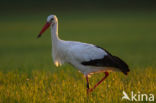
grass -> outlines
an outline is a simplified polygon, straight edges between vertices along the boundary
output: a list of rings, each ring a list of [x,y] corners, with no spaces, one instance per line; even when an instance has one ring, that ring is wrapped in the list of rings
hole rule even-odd
[[[156,89],[155,84],[155,78],[156,76],[154,75],[156,72],[150,68],[144,69],[143,72],[147,73],[145,74],[141,74],[139,69],[136,70],[131,72],[127,78],[123,75],[116,73],[112,73],[105,82],[103,82],[97,89],[96,87],[95,91],[90,95],[88,99],[86,95],[85,81],[81,74],[75,71],[71,73],[70,69],[69,68],[65,68],[56,72],[48,72],[36,70],[32,72],[30,77],[27,73],[25,73],[19,74],[17,70],[17,72],[10,72],[6,74],[0,74],[2,78],[0,79],[1,83],[0,92],[1,90],[0,97],[3,97],[0,101],[2,103],[16,102],[23,103],[33,103],[31,102],[40,103],[52,103],[65,102],[70,103],[68,102],[73,103],[85,102],[89,101],[89,103],[100,102],[121,102],[122,92],[124,89],[129,95],[133,90],[136,94],[139,90],[142,93],[156,93],[154,90]],[[94,75],[90,80],[92,87],[103,75],[101,74],[99,75]],[[140,78],[144,78],[145,79],[140,79]],[[142,84],[146,84],[146,86],[144,85]]]
[[[156,20],[155,21],[156,13],[151,13],[147,14],[138,12],[139,13],[127,13],[123,12],[115,13],[94,13],[94,15],[91,13],[82,13],[78,12],[77,14],[75,13],[70,14],[60,13],[57,14],[59,19],[59,30],[60,38],[67,40],[72,40],[86,42],[95,44],[100,46],[108,50],[113,54],[118,56],[122,58],[129,64],[131,71],[128,76],[125,76],[121,73],[111,73],[107,80],[104,82],[87,98],[86,93],[86,83],[85,79],[81,73],[77,72],[77,70],[69,65],[65,65],[61,67],[57,68],[54,66],[51,57],[51,39],[49,31],[45,32],[42,38],[36,40],[36,37],[46,20],[48,13],[41,13],[35,14],[31,13],[20,15],[14,15],[10,14],[1,16],[0,23],[1,32],[0,37],[0,103],[63,103],[61,102],[70,103],[77,103],[82,102],[95,103],[99,102],[112,103],[124,102],[126,103],[129,101],[121,101],[122,95],[122,91],[125,90],[129,95],[131,91],[137,92],[156,94],[156,74],[156,65],[155,61],[156,55],[155,54],[156,50],[155,46],[156,42],[156,32],[155,28]],[[103,73],[93,75],[90,79],[91,87],[103,76]]]

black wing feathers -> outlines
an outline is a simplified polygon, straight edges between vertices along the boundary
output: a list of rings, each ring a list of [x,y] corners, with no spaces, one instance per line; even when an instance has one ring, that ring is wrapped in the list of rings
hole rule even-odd
[[[122,60],[118,57],[112,55],[107,51],[102,48],[100,49],[102,49],[107,52],[108,55],[104,56],[102,59],[98,59],[87,61],[82,62],[81,64],[88,66],[92,66],[103,67],[112,67],[120,69],[126,76],[130,70],[129,69],[128,65]],[[95,46],[98,48],[100,48],[100,47]]]

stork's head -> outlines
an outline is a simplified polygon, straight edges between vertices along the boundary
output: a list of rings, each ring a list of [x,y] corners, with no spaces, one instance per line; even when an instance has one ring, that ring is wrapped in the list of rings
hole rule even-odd
[[[49,26],[54,24],[58,22],[57,17],[54,15],[49,15],[47,18],[47,22],[46,23],[40,32],[38,36],[38,38],[42,35],[45,30],[49,28]]]
[[[49,15],[47,18],[47,22],[53,24],[58,22],[56,21],[58,21],[56,16],[54,15]]]

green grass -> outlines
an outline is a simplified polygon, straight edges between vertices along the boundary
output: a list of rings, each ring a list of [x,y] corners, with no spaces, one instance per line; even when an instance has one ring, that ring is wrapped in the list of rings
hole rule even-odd
[[[51,43],[50,30],[46,31],[42,38],[36,40],[36,37],[46,20],[46,17],[50,14],[46,13],[40,13],[35,14],[31,13],[26,13],[22,15],[5,14],[0,17],[0,26],[1,30],[0,37],[0,103],[63,103],[61,102],[70,103],[77,103],[81,102],[96,103],[109,103],[128,102],[126,101],[121,101],[122,95],[122,91],[125,90],[129,95],[131,91],[137,92],[139,91],[142,93],[151,93],[156,94],[156,74],[156,54],[156,46],[155,48],[156,40],[156,18],[155,20],[156,14],[151,12],[152,13],[131,12],[127,13],[123,12],[114,13],[116,12],[92,13],[82,13],[79,12],[75,13],[58,13],[59,23],[59,37],[65,40],[70,40],[79,41],[96,44],[106,49],[113,54],[122,58],[129,64],[131,71],[128,76],[125,76],[121,73],[110,73],[110,76],[100,86],[96,88],[94,92],[90,94],[89,98],[87,98],[86,93],[86,83],[85,79],[81,73],[80,73],[74,68],[69,65],[65,65],[61,67],[57,68],[54,66],[51,57]],[[90,79],[91,87],[105,74],[101,73],[93,75]]]

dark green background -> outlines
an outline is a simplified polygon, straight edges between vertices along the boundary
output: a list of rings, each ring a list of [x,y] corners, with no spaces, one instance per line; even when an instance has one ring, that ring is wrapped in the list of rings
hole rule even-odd
[[[85,10],[94,11],[99,10],[103,10],[107,11],[114,10],[124,10],[124,11],[128,10],[132,11],[133,10],[137,10],[152,11],[156,9],[155,2],[156,4],[155,0],[96,0],[98,1],[92,0],[56,0],[1,0],[0,7],[0,8],[2,12],[11,11],[15,10],[16,11],[23,11],[21,10],[28,11],[32,10],[30,11],[46,10],[50,10],[50,9],[54,11],[55,12],[60,11],[64,11]]]

